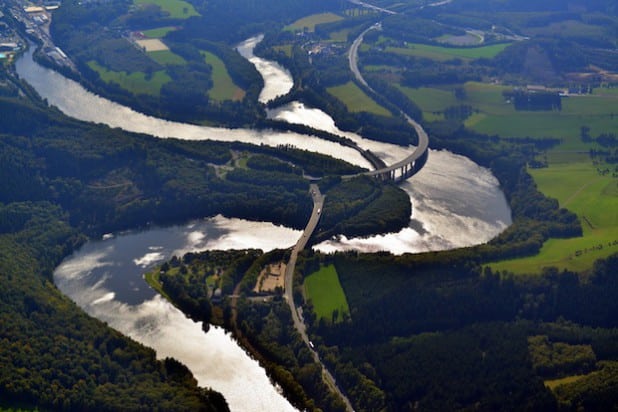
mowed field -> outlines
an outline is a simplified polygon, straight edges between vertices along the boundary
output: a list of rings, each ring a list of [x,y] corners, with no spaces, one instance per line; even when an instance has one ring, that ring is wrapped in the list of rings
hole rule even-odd
[[[413,89],[399,86],[404,93],[421,107],[427,120],[442,118],[442,112],[449,106],[464,104],[472,106],[476,111],[465,123],[466,127],[487,134],[518,138],[530,137],[535,138],[551,137],[561,139],[561,143],[546,154],[549,167],[529,170],[542,193],[559,201],[560,205],[576,213],[582,222],[584,237],[568,239],[548,239],[537,256],[500,262],[491,265],[492,269],[523,274],[539,273],[544,267],[555,266],[561,269],[584,271],[591,269],[595,260],[618,252],[618,178],[612,177],[616,165],[594,165],[589,156],[589,150],[599,146],[580,140],[581,126],[590,126],[590,135],[597,136],[602,133],[618,133],[618,94],[615,89],[596,89],[592,95],[571,96],[562,99],[562,111],[516,111],[511,103],[506,102],[502,92],[511,88],[499,85],[469,82],[464,85],[465,95],[463,99],[457,99],[452,89],[428,88]]]
[[[227,100],[242,100],[245,95],[245,91],[234,84],[227,70],[223,61],[218,57],[212,53],[206,51],[202,51],[202,55],[204,56],[206,63],[210,65],[213,70],[212,75],[213,85],[212,89],[208,92],[210,98],[220,101]]]
[[[157,50],[155,51],[151,51],[147,53],[149,57],[158,63],[162,65],[183,65],[187,62],[180,56],[176,54],[169,50]]]
[[[605,132],[618,131],[618,93],[614,93],[614,89],[597,89],[593,95],[574,96],[562,98],[562,111],[516,111],[511,103],[505,101],[502,92],[512,88],[500,85],[468,82],[463,85],[466,97],[458,101],[451,89],[431,88],[411,88],[399,86],[402,91],[422,109],[427,120],[438,119],[442,117],[440,113],[450,106],[457,105],[469,105],[478,111],[465,121],[466,127],[481,133],[506,137],[550,137],[564,139],[561,150],[587,150],[588,146],[582,145],[579,139],[581,126],[590,126],[590,133],[595,136]]]
[[[321,14],[316,14],[305,17],[298,20],[288,26],[286,26],[284,30],[288,30],[292,31],[303,30],[307,29],[308,31],[313,32],[316,25],[326,23],[335,22],[343,19],[343,17],[333,13],[319,13]]]
[[[185,19],[194,16],[198,16],[200,15],[191,4],[185,1],[181,0],[134,0],[134,4],[139,5],[155,5],[160,7],[162,11],[168,13],[171,18],[181,19]]]
[[[344,103],[350,112],[367,112],[385,116],[391,116],[391,113],[368,96],[354,83],[351,81],[343,85],[328,88],[327,91]]]
[[[172,79],[162,70],[154,72],[149,78],[144,72],[136,72],[132,73],[111,71],[100,65],[95,61],[91,61],[87,63],[90,68],[98,72],[102,80],[108,83],[112,82],[117,83],[121,87],[135,94],[140,94],[159,95],[162,86]]]
[[[329,322],[333,320],[333,313],[336,309],[339,314],[336,321],[343,321],[343,314],[349,314],[349,309],[347,300],[344,292],[341,286],[337,272],[334,265],[323,266],[319,271],[313,273],[305,278],[304,283],[306,298],[312,302],[315,314],[318,320],[322,318]]]
[[[390,46],[386,48],[386,52],[389,53],[426,58],[438,61],[444,61],[456,58],[467,59],[490,58],[494,57],[511,44],[509,43],[504,43],[486,46],[476,47],[446,47],[412,43],[405,46],[407,47],[396,47]]]
[[[145,37],[152,38],[162,38],[170,32],[176,30],[176,28],[171,26],[165,26],[167,27],[162,27],[154,29],[146,30],[142,31],[142,33]]]
[[[612,176],[614,165],[593,165],[586,154],[569,154],[563,157],[557,153],[549,157],[550,164],[548,168],[528,170],[537,182],[540,191],[550,197],[558,199],[560,205],[576,213],[580,219],[583,230],[583,237],[567,239],[549,239],[543,246],[539,254],[532,257],[504,261],[489,265],[495,270],[506,270],[519,274],[530,274],[539,273],[543,267],[553,266],[563,269],[586,271],[592,268],[595,260],[618,252],[618,178]],[[599,173],[607,169],[608,173]]]

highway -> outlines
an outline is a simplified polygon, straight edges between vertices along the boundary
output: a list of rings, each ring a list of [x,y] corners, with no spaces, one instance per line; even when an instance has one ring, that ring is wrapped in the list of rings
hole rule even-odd
[[[374,176],[388,175],[391,172],[404,167],[407,165],[411,165],[427,153],[429,144],[429,140],[427,134],[420,124],[405,113],[400,110],[401,115],[403,115],[406,120],[415,130],[418,136],[418,144],[415,150],[407,157],[389,166],[373,171],[361,173],[365,175]],[[358,67],[358,49],[363,40],[365,34],[372,30],[381,30],[381,23],[376,23],[361,33],[353,42],[348,53],[348,59],[350,68],[358,82],[373,92],[377,94],[368,84],[362,75]]]
[[[362,7],[371,9],[377,11],[392,15],[397,14],[396,12],[386,9],[358,0],[348,0],[353,4],[358,5]]]
[[[354,411],[349,400],[337,386],[335,379],[325,366],[321,361],[317,352],[311,344],[306,332],[306,327],[303,320],[299,316],[294,300],[293,283],[294,270],[299,252],[305,248],[309,239],[317,226],[322,212],[325,196],[322,195],[317,184],[311,184],[310,186],[313,202],[313,210],[310,218],[301,236],[292,250],[285,272],[285,292],[284,296],[290,308],[295,329],[299,332],[308,349],[311,351],[314,361],[322,365],[322,373],[325,383],[342,398],[346,405],[347,411]]]

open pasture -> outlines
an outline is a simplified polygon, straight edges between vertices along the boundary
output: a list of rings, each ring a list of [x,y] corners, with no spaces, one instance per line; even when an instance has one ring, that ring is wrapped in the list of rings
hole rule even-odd
[[[439,61],[444,61],[458,58],[471,60],[481,58],[493,58],[511,44],[509,43],[504,43],[486,46],[476,47],[446,47],[429,45],[423,44],[411,43],[403,47],[396,47],[390,46],[386,48],[386,53],[392,53],[411,56],[426,58]]]
[[[474,82],[468,82],[463,85],[466,96],[462,99],[456,99],[453,88],[424,87],[415,89],[402,86],[398,87],[422,109],[427,118],[435,112],[441,112],[452,105],[470,105],[477,111],[465,121],[465,126],[481,133],[506,137],[532,137],[537,138],[550,137],[564,139],[560,150],[588,150],[587,146],[580,141],[580,127],[585,126],[590,127],[590,133],[595,136],[605,132],[618,131],[618,93],[613,94],[614,89],[600,89],[592,95],[579,95],[562,98],[562,111],[516,111],[512,104],[506,101],[503,95],[503,91],[512,89],[507,86]]]
[[[589,160],[576,163],[569,162],[553,163],[547,168],[529,170],[541,191],[548,196],[557,199],[560,205],[576,213],[580,219],[584,236],[570,239],[549,239],[543,246],[538,255],[530,257],[499,262],[490,266],[495,270],[506,270],[520,274],[530,274],[539,273],[543,267],[554,266],[563,269],[582,271],[590,270],[596,259],[603,258],[618,251],[618,178],[612,177],[612,165],[601,166],[592,164]],[[606,173],[599,173],[606,169],[610,171]]]
[[[87,63],[90,68],[98,72],[102,80],[108,83],[112,82],[117,83],[121,87],[135,94],[140,94],[159,95],[162,86],[172,79],[162,70],[154,72],[150,77],[143,72],[135,72],[131,73],[112,71],[102,66],[95,61],[91,61]]]
[[[158,50],[154,51],[148,52],[148,56],[152,59],[158,63],[162,65],[183,65],[187,62],[180,56],[176,54],[169,50]]]
[[[366,94],[354,83],[351,81],[343,85],[328,88],[327,91],[344,103],[350,112],[367,112],[384,116],[391,116],[391,113],[372,99]]]
[[[315,26],[320,24],[327,23],[335,22],[343,19],[343,17],[333,13],[321,13],[304,17],[285,27],[285,30],[295,31],[299,31],[306,30],[312,33],[315,29]]]
[[[167,27],[162,27],[154,29],[146,30],[142,31],[142,33],[145,37],[153,39],[157,39],[165,37],[168,33],[176,30],[176,27],[170,26],[165,26]]]
[[[170,18],[179,19],[185,19],[191,17],[201,15],[194,9],[193,5],[183,0],[134,0],[134,4],[139,6],[144,5],[152,5],[159,6],[163,12],[166,12]]]
[[[346,297],[339,280],[337,272],[334,265],[323,266],[319,271],[313,273],[305,278],[304,284],[306,297],[312,302],[314,311],[318,319],[322,318],[329,322],[333,320],[333,314],[336,310],[338,314],[336,321],[342,321],[344,314],[349,314],[349,309]]]
[[[229,100],[242,100],[245,94],[245,91],[235,85],[228,72],[223,61],[218,57],[212,53],[205,51],[201,52],[205,59],[206,63],[210,65],[213,69],[212,74],[213,86],[208,93],[210,98],[218,101]]]

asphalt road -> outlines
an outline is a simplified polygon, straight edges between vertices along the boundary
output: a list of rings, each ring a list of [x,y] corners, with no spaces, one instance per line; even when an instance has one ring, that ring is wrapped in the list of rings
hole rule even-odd
[[[418,144],[414,152],[404,159],[384,168],[364,173],[363,174],[374,176],[384,174],[398,169],[408,164],[412,164],[416,160],[420,158],[428,149],[429,142],[428,135],[419,123],[400,110],[401,114],[405,117],[406,121],[414,128],[418,136]],[[358,49],[363,40],[365,34],[372,30],[381,30],[381,23],[376,23],[362,32],[354,41],[351,46],[348,55],[349,66],[354,75],[357,80],[371,91],[375,92],[368,84],[362,75],[358,67]]]
[[[317,352],[314,348],[307,335],[305,325],[299,314],[294,302],[293,289],[293,280],[294,270],[299,252],[303,250],[316,227],[321,216],[325,196],[321,194],[317,184],[311,184],[310,188],[314,205],[312,214],[301,236],[292,250],[285,272],[285,292],[284,296],[290,308],[294,326],[311,352],[315,362],[321,364],[323,377],[326,384],[342,398],[346,405],[347,411],[353,411],[352,405],[348,399],[338,387],[334,378],[323,363],[321,361]]]

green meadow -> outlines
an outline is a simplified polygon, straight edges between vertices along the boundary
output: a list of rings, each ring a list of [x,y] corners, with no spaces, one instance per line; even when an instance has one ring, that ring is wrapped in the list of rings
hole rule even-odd
[[[546,168],[529,170],[538,185],[539,190],[548,196],[557,199],[560,205],[576,213],[580,219],[583,230],[583,237],[564,239],[548,239],[537,256],[499,262],[491,265],[492,269],[509,271],[520,274],[528,274],[539,273],[543,267],[553,266],[563,269],[586,271],[592,268],[595,260],[618,252],[618,179],[612,176],[613,165],[593,165],[586,154],[580,154],[577,162],[577,155],[569,154],[565,156],[554,155],[549,158],[550,166]],[[604,175],[598,172],[597,168],[602,170],[607,168],[611,171]]]
[[[332,13],[319,13],[321,14],[316,14],[305,17],[298,20],[288,26],[286,26],[284,30],[294,31],[307,29],[308,31],[313,32],[316,25],[326,23],[335,22],[343,19],[342,17],[336,14]]]
[[[384,116],[391,116],[391,113],[368,96],[354,83],[351,81],[343,85],[328,88],[327,91],[344,103],[350,112],[367,112]]]
[[[154,29],[146,30],[142,31],[142,32],[145,37],[152,38],[162,38],[170,32],[176,30],[176,28],[171,26],[166,26],[168,27],[163,27]]]
[[[502,92],[511,88],[506,86],[473,82],[468,82],[463,85],[465,92],[465,99],[457,100],[452,89],[442,88],[411,88],[399,86],[402,91],[422,109],[427,120],[440,119],[442,115],[435,115],[450,106],[463,104],[471,106],[478,111],[465,121],[465,126],[481,133],[492,135],[496,134],[505,137],[550,137],[564,139],[561,150],[588,150],[579,140],[580,128],[584,126],[590,127],[590,133],[595,136],[604,132],[618,130],[618,93],[613,94],[613,89],[601,89],[593,95],[574,96],[562,98],[562,111],[516,111],[512,104],[504,100]]]
[[[139,5],[155,5],[160,7],[162,11],[168,13],[171,18],[181,19],[185,19],[191,17],[200,15],[191,4],[185,1],[181,0],[134,0],[134,4]]]
[[[227,100],[242,100],[245,94],[244,90],[235,85],[228,72],[223,61],[218,57],[212,53],[205,51],[201,52],[205,59],[206,63],[210,65],[213,70],[212,74],[213,86],[208,93],[210,98],[220,101]]]
[[[592,95],[571,96],[562,99],[562,111],[516,111],[511,103],[505,102],[502,92],[511,88],[499,85],[470,82],[463,85],[466,94],[459,100],[451,88],[420,88],[414,89],[400,86],[401,90],[422,109],[426,120],[438,120],[442,118],[442,112],[450,106],[464,104],[472,106],[476,112],[464,122],[467,128],[486,134],[507,137],[560,138],[562,143],[545,154],[549,167],[529,170],[542,193],[558,200],[560,205],[576,213],[582,222],[583,236],[569,239],[548,239],[537,256],[499,262],[490,265],[494,270],[507,271],[519,274],[532,274],[541,272],[544,267],[555,266],[562,270],[587,271],[591,269],[595,260],[618,252],[618,179],[612,176],[615,165],[593,165],[588,153],[590,149],[596,147],[594,143],[583,142],[580,138],[581,126],[590,126],[590,134],[595,137],[603,132],[618,132],[618,94],[615,89],[596,89]],[[609,173],[603,174],[597,170],[609,169]]]
[[[90,61],[87,66],[98,72],[102,80],[108,83],[112,82],[117,83],[121,87],[135,94],[140,94],[159,95],[162,86],[172,79],[162,70],[154,72],[149,78],[144,72],[135,72],[131,73],[111,71],[94,61]]]
[[[410,56],[421,57],[439,61],[444,61],[456,58],[468,59],[489,58],[494,57],[511,44],[509,43],[504,43],[486,46],[476,47],[447,47],[412,43],[402,47],[394,47],[390,46],[386,48],[386,52]]]
[[[544,381],[544,385],[552,391],[559,386],[576,382],[586,377],[588,375],[572,375],[574,376],[569,376],[557,379],[547,380]],[[591,372],[594,373],[596,372]]]
[[[344,29],[342,30],[335,31],[329,33],[330,40],[334,42],[339,42],[343,43],[347,41],[349,33],[350,33],[351,29]]]
[[[187,62],[180,56],[176,54],[169,50],[159,50],[157,51],[153,51],[147,52],[148,56],[152,59],[158,63],[162,65],[183,65]]]
[[[338,311],[338,318],[334,321],[343,321],[343,314],[349,314],[349,309],[347,300],[344,292],[341,286],[337,272],[334,265],[323,266],[319,271],[313,273],[305,278],[304,283],[306,298],[312,302],[314,311],[318,319],[322,318],[328,321],[332,321],[334,311]]]

